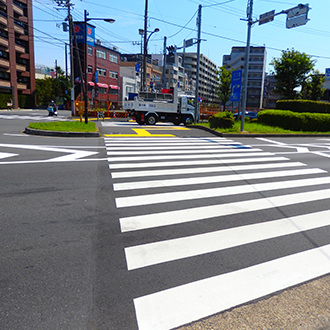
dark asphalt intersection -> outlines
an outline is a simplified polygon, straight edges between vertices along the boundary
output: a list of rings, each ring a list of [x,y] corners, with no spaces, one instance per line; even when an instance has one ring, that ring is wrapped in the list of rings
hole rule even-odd
[[[221,138],[201,130],[165,125],[155,127],[141,126],[128,122],[100,122],[102,138],[60,138],[28,136],[21,133],[29,119],[0,119],[1,216],[0,225],[0,329],[70,329],[159,330],[172,329],[282,291],[286,289],[328,274],[330,249],[330,197],[329,156],[330,138]]]

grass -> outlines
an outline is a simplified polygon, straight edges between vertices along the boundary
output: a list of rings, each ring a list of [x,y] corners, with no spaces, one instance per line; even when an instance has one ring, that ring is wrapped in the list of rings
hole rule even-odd
[[[330,134],[330,130],[329,132],[316,132],[296,131],[287,130],[277,127],[275,127],[263,125],[259,123],[253,122],[254,123],[249,122],[245,122],[244,125],[244,133],[254,133],[259,134],[257,133],[270,134]],[[214,130],[224,133],[241,133],[241,122],[239,121],[235,121],[235,123],[233,127],[229,129],[220,129],[218,128]],[[199,123],[199,125],[209,127],[209,123]]]
[[[69,121],[61,121],[57,122],[42,122],[30,123],[28,128],[40,130],[54,131],[75,132],[97,132],[96,124],[93,122],[88,122],[88,124],[83,123],[85,122]]]

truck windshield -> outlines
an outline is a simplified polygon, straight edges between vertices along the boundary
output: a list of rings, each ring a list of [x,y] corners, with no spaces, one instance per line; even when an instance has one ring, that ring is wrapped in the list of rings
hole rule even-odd
[[[193,97],[188,97],[187,99],[187,103],[190,105],[194,106],[195,104],[195,98]]]

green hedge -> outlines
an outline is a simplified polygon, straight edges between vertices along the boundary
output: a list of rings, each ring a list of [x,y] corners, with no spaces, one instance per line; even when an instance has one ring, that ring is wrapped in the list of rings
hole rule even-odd
[[[230,112],[226,111],[224,112],[219,112],[211,116],[209,119],[210,128],[229,128],[233,127],[235,121],[234,118],[233,114]]]
[[[258,113],[258,122],[262,124],[277,127],[294,131],[324,132],[330,131],[330,114],[312,113],[297,113],[292,111],[284,110],[263,110]]]
[[[289,110],[295,112],[303,113],[307,112],[312,113],[330,113],[330,103],[326,103],[318,101],[304,100],[278,100],[276,103],[276,109],[283,110]]]
[[[34,97],[29,95],[18,95],[18,107],[21,108],[26,108],[30,109],[35,107]],[[6,94],[2,93],[4,94],[0,94],[0,109],[7,109],[7,102],[10,100],[8,99],[13,99],[12,95],[10,94]]]

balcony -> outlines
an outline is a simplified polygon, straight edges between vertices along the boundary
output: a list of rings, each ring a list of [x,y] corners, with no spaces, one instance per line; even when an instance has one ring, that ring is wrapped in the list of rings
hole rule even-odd
[[[27,84],[17,83],[17,89],[22,90],[23,90],[27,89]]]
[[[24,65],[16,64],[16,70],[21,72],[26,71],[26,67]],[[0,64],[1,66],[1,62],[0,60]]]
[[[0,88],[3,87],[10,88],[11,86],[10,81],[2,80],[0,78]]]
[[[0,67],[3,68],[9,68],[10,66],[9,61],[4,59],[0,59]]]
[[[2,16],[0,16],[0,23],[6,26],[8,25],[7,18],[6,18]]]
[[[0,37],[0,44],[1,46],[5,46],[7,48],[9,44],[7,39],[2,37]]]
[[[14,3],[13,2],[12,8],[13,6],[13,10],[21,16],[25,15],[24,14],[24,13],[23,9]]]
[[[14,31],[22,35],[24,34],[24,29],[21,27],[15,24],[14,25]]]
[[[25,48],[16,44],[15,46],[15,50],[18,52],[23,53],[25,53]],[[7,45],[8,47],[8,42]]]

